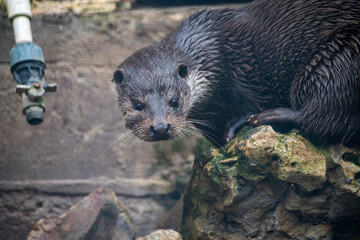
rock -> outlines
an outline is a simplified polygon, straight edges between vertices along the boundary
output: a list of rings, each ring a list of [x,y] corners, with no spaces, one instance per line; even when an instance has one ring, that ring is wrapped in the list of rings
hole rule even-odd
[[[156,227],[156,229],[173,229],[177,230],[180,224],[182,218],[183,206],[183,194],[182,196],[174,206],[167,212],[161,218]]]
[[[97,189],[71,208],[68,212],[55,219],[41,219],[36,225],[30,233],[27,240],[53,240],[57,239],[76,240],[82,239],[95,240],[101,239],[118,240],[135,239],[135,234],[134,227],[129,217],[125,206],[117,198],[114,192],[108,189]]]
[[[184,207],[180,230],[183,239],[241,239],[360,239],[360,197],[359,170],[360,162],[359,152],[342,146],[316,147],[297,133],[281,134],[276,132],[269,126],[263,126],[256,128],[247,128],[242,130],[237,138],[221,149],[211,149],[195,160],[192,176],[184,196]]]
[[[288,136],[278,134],[269,126],[265,126],[258,131],[252,134],[251,138],[242,141],[241,146],[236,141],[231,149],[236,148],[237,145],[247,158],[254,160],[251,164],[254,168],[259,170],[264,173],[271,173],[279,179],[285,181],[297,184],[302,187],[307,191],[310,191],[321,188],[326,180],[325,173],[326,175],[326,155],[321,151],[313,146],[305,139],[299,135],[293,133]]]
[[[182,239],[181,235],[177,232],[173,230],[157,230],[152,233],[144,237],[137,238],[136,240],[182,240]]]

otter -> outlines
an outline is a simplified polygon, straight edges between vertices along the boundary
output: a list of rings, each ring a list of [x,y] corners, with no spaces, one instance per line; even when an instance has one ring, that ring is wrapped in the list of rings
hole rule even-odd
[[[139,50],[120,64],[115,71],[113,77],[120,107],[124,115],[125,126],[139,138],[145,141],[159,141],[181,137],[193,131],[191,123],[202,132],[204,136],[216,145],[221,146],[233,138],[237,130],[248,124],[255,126],[267,124],[277,126],[282,126],[287,129],[296,128],[315,143],[324,144],[340,143],[360,147],[360,5],[358,0],[340,0],[336,1],[322,0],[257,0],[239,9],[206,9],[195,13],[188,18],[169,35],[159,42]]]

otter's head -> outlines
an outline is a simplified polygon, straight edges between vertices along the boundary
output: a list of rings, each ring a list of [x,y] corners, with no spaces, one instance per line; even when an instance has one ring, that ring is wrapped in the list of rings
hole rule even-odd
[[[124,115],[124,120],[126,128],[130,129],[138,138],[148,142],[173,139],[178,136],[182,131],[186,124],[186,117],[190,107],[190,90],[188,80],[191,71],[190,64],[179,53],[175,54],[172,50],[165,49],[161,44],[156,44],[140,50],[120,64],[114,73],[113,78],[121,110]]]

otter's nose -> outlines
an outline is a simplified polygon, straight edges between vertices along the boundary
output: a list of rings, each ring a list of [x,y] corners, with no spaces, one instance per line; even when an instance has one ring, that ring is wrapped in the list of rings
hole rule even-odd
[[[154,137],[161,138],[163,138],[167,136],[169,132],[171,126],[169,125],[171,124],[163,124],[161,123],[155,126],[151,126],[150,129],[150,130]]]

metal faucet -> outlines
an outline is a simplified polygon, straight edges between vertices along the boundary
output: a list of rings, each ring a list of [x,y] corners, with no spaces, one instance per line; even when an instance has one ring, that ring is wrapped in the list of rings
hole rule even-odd
[[[0,0],[0,3],[4,3],[7,8],[8,16],[13,25],[16,45],[10,50],[10,59],[11,71],[18,85],[16,86],[15,93],[19,94],[22,98],[23,107],[22,109],[27,121],[31,125],[36,125],[42,123],[44,118],[45,106],[43,98],[45,92],[54,92],[58,89],[56,83],[50,84],[46,84],[44,78],[46,65],[41,47],[33,42],[30,23],[31,15],[30,0]]]

